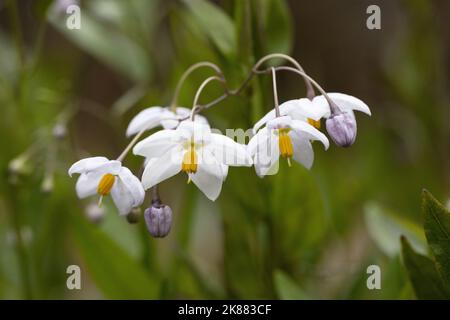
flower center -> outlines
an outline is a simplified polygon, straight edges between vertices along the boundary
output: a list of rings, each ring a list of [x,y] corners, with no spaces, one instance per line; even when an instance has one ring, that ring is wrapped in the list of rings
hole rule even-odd
[[[293,147],[291,139],[289,135],[288,134],[290,130],[289,128],[285,128],[283,129],[278,129],[279,131],[279,145],[280,153],[284,158],[288,158],[289,163],[289,159],[293,156]]]
[[[317,129],[320,129],[321,125],[321,124],[320,120],[314,120],[310,118],[308,118],[307,121],[308,123]]]
[[[195,143],[191,142],[188,148],[185,152],[183,156],[182,165],[182,171],[188,173],[196,173],[197,169],[197,155],[195,149]]]
[[[113,174],[107,173],[101,179],[97,189],[97,193],[101,195],[101,196],[105,196],[109,194],[113,186],[115,181],[115,177]]]

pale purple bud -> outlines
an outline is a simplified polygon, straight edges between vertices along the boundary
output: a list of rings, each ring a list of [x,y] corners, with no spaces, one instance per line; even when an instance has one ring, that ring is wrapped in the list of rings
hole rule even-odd
[[[172,211],[170,207],[166,205],[157,203],[159,202],[154,202],[151,207],[147,208],[144,213],[144,217],[146,222],[148,231],[153,237],[160,238],[167,236],[170,231],[172,223]]]
[[[348,147],[352,145],[355,141],[357,132],[357,126],[355,118],[351,113],[344,112],[340,112],[340,113],[333,115],[326,120],[326,128],[329,135],[332,139],[336,145],[343,147]]]

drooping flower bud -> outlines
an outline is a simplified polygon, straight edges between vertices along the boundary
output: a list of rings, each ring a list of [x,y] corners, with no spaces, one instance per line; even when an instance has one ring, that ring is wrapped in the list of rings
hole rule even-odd
[[[326,120],[326,128],[329,135],[332,139],[336,145],[343,147],[347,147],[351,146],[354,142],[356,138],[357,130],[357,126],[356,121],[354,117],[351,113],[343,112],[336,113]]]
[[[172,211],[170,207],[164,204],[161,204],[157,202],[153,202],[151,207],[147,208],[144,213],[144,217],[146,222],[148,231],[153,237],[160,238],[167,236],[170,231],[172,223]]]

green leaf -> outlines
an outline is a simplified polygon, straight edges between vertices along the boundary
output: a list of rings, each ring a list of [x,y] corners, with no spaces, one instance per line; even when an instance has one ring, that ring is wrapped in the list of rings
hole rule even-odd
[[[294,280],[281,270],[276,270],[274,273],[274,281],[277,294],[280,299],[285,300],[305,300],[309,298],[305,293],[298,285]]]
[[[402,235],[401,239],[403,260],[417,297],[420,299],[446,299],[450,298],[450,294],[445,288],[432,260],[425,256],[419,254],[414,251],[406,238]]]
[[[425,234],[433,255],[435,257],[437,269],[444,281],[444,282],[450,291],[450,212],[432,196],[430,192],[423,190],[423,208],[425,216],[425,220],[424,224]]]
[[[81,252],[88,269],[90,275],[104,294],[106,298],[115,299],[152,299],[157,297],[157,293],[158,287],[156,281],[149,276],[141,265],[130,257],[118,244],[94,225],[87,222],[81,215],[74,214],[71,216],[72,224],[72,228],[76,242]]]
[[[198,24],[202,30],[215,45],[222,54],[229,57],[235,53],[236,45],[236,38],[234,25],[230,17],[221,9],[217,6],[207,1],[201,0],[191,0],[187,1],[184,1]]]
[[[91,17],[83,11],[81,17],[81,29],[67,29],[65,16],[59,16],[53,12],[48,19],[54,27],[81,48],[88,52],[104,63],[108,65],[129,78],[136,81],[147,81],[149,78],[151,67],[146,51],[140,46],[121,33],[117,32],[113,28],[109,28]]]
[[[293,42],[293,31],[292,33],[293,25],[292,20],[287,3],[283,0],[266,0],[267,4],[266,5],[265,19],[264,38],[266,41],[265,45],[267,52],[278,52],[287,54],[291,51]]]
[[[424,254],[427,252],[424,233],[421,227],[406,219],[394,214],[375,203],[369,203],[364,209],[365,222],[370,235],[373,240],[381,251],[388,256],[393,257],[399,254],[401,249],[400,244],[398,240],[401,235],[405,235],[411,242],[415,250],[420,251],[418,252]]]

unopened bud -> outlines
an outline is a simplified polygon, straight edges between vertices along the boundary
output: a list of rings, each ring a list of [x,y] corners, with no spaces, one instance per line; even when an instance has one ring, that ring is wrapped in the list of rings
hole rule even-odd
[[[127,221],[131,224],[134,224],[139,222],[139,218],[141,214],[141,209],[139,208],[133,208],[126,216]]]
[[[170,207],[166,205],[157,203],[153,203],[151,207],[147,208],[144,213],[144,217],[146,222],[148,231],[153,237],[157,237],[161,238],[166,236],[170,231],[172,223],[172,211]]]
[[[355,118],[353,114],[345,112],[341,112],[332,116],[326,120],[326,128],[329,135],[332,139],[336,145],[343,147],[347,147],[351,146],[354,142],[356,138],[357,131],[357,127]]]

